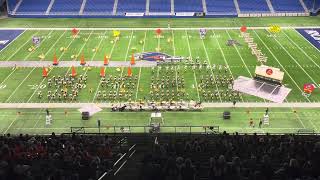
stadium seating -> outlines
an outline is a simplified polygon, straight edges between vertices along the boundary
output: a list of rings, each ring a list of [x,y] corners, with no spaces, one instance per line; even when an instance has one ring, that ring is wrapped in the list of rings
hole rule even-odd
[[[86,0],[85,4],[83,0],[54,0],[50,13],[46,15],[54,16],[55,15],[72,15],[76,16],[83,15],[94,15],[113,16],[111,15],[123,16],[127,13],[145,13],[147,0],[118,0],[117,6],[114,9],[115,0]],[[237,15],[237,12],[234,0],[186,0],[174,0],[172,5],[170,0],[149,0],[149,15],[173,15],[170,10],[174,9],[174,13],[189,12],[201,12],[205,11],[203,5],[206,5],[207,15],[233,15],[231,16]],[[17,0],[8,0],[8,8],[9,15],[19,15],[21,16],[31,14],[45,15],[45,11],[47,10],[51,0],[22,0],[18,9],[16,8],[19,1]],[[239,7],[241,13],[271,13],[266,0],[237,0]],[[304,13],[305,11],[299,0],[270,0],[275,12],[284,13]],[[320,7],[320,0],[304,0],[307,7],[311,12],[313,11],[317,12]],[[14,9],[17,9],[16,14],[12,13]],[[82,3],[83,5],[83,9],[81,9]]]
[[[170,13],[171,9],[171,0],[150,0],[150,4],[149,11],[152,12],[165,12]]]
[[[304,12],[304,10],[299,0],[271,0],[271,2],[275,11],[278,12]]]
[[[87,0],[86,5],[84,9],[84,14],[107,14],[111,15],[113,11],[114,1],[115,0]]]
[[[10,135],[0,137],[0,154],[1,172],[0,179],[15,180],[40,179],[69,179],[80,180],[97,179],[105,172],[112,168],[112,164],[119,158],[118,154],[124,152],[119,147],[118,140],[109,138],[108,136],[82,136],[78,135],[66,136],[57,136],[54,134],[50,136],[38,136],[34,137],[26,135],[25,136],[21,135],[16,137],[11,137]]]
[[[17,8],[17,13],[37,13],[44,14],[49,6],[50,0],[23,0],[18,9]]]
[[[311,12],[315,12],[319,11],[320,7],[320,1],[318,0],[304,0],[305,3],[308,8]]]
[[[187,4],[185,0],[174,0],[174,11],[177,12],[203,12],[202,1],[203,0],[188,0],[188,2]]]
[[[246,0],[238,0],[239,7],[241,11],[241,12],[245,13],[246,12],[258,12],[256,13],[265,12],[270,13],[270,10],[267,4],[266,0],[252,0],[249,2]]]
[[[206,2],[208,14],[237,14],[235,6],[233,0],[206,0]]]
[[[80,9],[82,2],[82,0],[55,0],[55,1],[50,12],[50,14],[75,14],[75,15],[79,14]]]
[[[118,0],[117,13],[118,14],[123,14],[127,12],[137,12],[144,13],[146,9],[146,0],[134,0],[136,1],[128,0]]]

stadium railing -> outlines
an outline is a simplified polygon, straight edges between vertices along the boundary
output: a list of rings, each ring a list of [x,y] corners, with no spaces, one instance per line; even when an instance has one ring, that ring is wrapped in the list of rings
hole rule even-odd
[[[73,133],[87,134],[94,133],[92,134],[99,133],[108,133],[115,134],[120,133],[124,134],[137,133],[173,133],[175,134],[184,133],[195,134],[193,133],[200,134],[214,134],[219,133],[219,126],[160,126],[160,127],[159,131],[155,130],[153,126],[111,126],[109,127],[70,127],[70,132]]]

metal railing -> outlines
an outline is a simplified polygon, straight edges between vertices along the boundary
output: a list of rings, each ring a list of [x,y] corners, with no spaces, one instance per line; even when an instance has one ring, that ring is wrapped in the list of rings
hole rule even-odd
[[[153,130],[153,126],[112,126],[108,127],[70,127],[70,132],[73,133],[79,133],[83,134],[92,133],[114,133],[112,134],[120,133],[124,134],[129,133],[173,133],[175,134],[180,133],[188,133],[193,134],[191,133],[202,134],[206,134],[210,133],[214,134],[219,133],[219,126],[160,126],[159,130]]]

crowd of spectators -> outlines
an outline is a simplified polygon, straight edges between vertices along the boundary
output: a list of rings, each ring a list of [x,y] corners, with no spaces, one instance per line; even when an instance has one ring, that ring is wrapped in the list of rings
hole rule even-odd
[[[64,135],[56,136],[53,132],[51,136],[32,136],[26,135],[14,136],[8,135],[0,137],[0,180],[72,180],[84,180],[97,179],[102,173],[111,168],[112,164],[111,164],[116,158],[112,149],[114,145],[114,141],[107,136],[86,136],[76,135],[62,136]]]
[[[145,155],[142,161],[142,166],[140,175],[140,179],[147,180],[193,180],[197,179],[220,180],[269,180],[273,179],[282,180],[320,180],[320,140],[319,136],[303,136],[291,135],[275,136],[267,135],[263,136],[253,135],[241,135],[235,134],[231,135],[224,133],[223,135],[213,136],[205,136],[197,138],[180,138],[176,139],[170,138],[163,140],[159,137],[159,142],[153,146],[153,151]]]

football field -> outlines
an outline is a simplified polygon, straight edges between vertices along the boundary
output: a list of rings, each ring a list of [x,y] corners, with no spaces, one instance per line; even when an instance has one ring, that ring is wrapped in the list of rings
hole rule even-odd
[[[296,27],[281,26],[281,31],[277,33],[269,32],[269,25],[256,24],[262,27],[249,27],[247,31],[254,40],[261,52],[268,57],[266,65],[278,68],[284,72],[283,86],[292,89],[285,100],[284,104],[304,103],[315,104],[314,108],[298,108],[294,107],[278,108],[270,108],[270,125],[258,128],[259,119],[263,116],[265,108],[252,107],[248,108],[211,108],[217,105],[231,103],[234,99],[239,103],[260,103],[259,107],[268,107],[268,103],[272,103],[267,100],[244,94],[235,95],[231,93],[226,79],[236,79],[240,76],[251,78],[255,76],[255,68],[261,64],[253,54],[241,34],[239,22],[227,21],[225,27],[222,21],[212,26],[206,26],[207,33],[204,39],[200,39],[199,30],[203,25],[183,23],[177,20],[178,26],[169,28],[162,21],[161,36],[156,36],[156,26],[147,25],[137,28],[132,24],[126,27],[116,24],[112,24],[108,27],[95,28],[89,24],[80,23],[77,36],[73,36],[70,27],[45,25],[38,28],[26,25],[21,28],[9,27],[1,27],[0,32],[16,33],[10,42],[0,50],[0,106],[1,132],[17,134],[21,133],[38,134],[48,134],[54,131],[58,133],[74,131],[98,132],[96,120],[101,118],[102,124],[102,132],[147,132],[148,128],[144,127],[150,125],[150,112],[112,112],[107,108],[96,114],[88,121],[81,120],[79,111],[66,103],[104,103],[108,104],[117,103],[157,101],[195,101],[211,104],[201,112],[163,112],[162,132],[206,132],[210,126],[219,126],[219,131],[250,133],[256,132],[261,133],[269,132],[274,133],[296,133],[300,131],[312,131],[320,133],[320,122],[317,105],[320,101],[320,92],[319,88],[320,80],[320,51],[299,33]],[[150,62],[143,60],[136,60],[136,64],[131,67],[132,76],[128,78],[128,68],[125,64],[130,62],[133,54],[146,52],[162,53],[173,56],[186,58],[180,62],[149,67],[137,65]],[[62,92],[62,88],[56,86],[53,78],[67,76],[75,70],[77,74],[76,78],[87,77],[86,82],[82,84],[77,96],[73,98],[52,97],[52,92]],[[51,112],[53,116],[53,121],[51,126],[45,126],[45,110],[40,103],[48,103],[52,104]],[[303,95],[303,86],[307,83],[315,84],[315,91],[308,97]],[[222,121],[222,113],[225,109],[231,111],[232,117],[230,121]],[[98,64],[98,66],[79,66],[81,58],[85,59],[86,63]],[[36,104],[38,108],[20,109],[19,105]],[[103,69],[108,83],[104,84],[101,80],[100,74]],[[32,41],[32,37],[40,37],[40,44],[36,47]],[[157,86],[159,81],[170,84],[162,90]],[[51,66],[54,56],[59,60],[60,66]],[[247,122],[252,117],[256,126],[252,129]],[[115,40],[114,30],[120,31],[120,40]],[[103,65],[106,55],[111,65],[107,66]],[[43,69],[47,69],[47,77],[43,78]],[[227,45],[230,40],[235,41],[235,45]],[[63,108],[53,108],[58,105],[65,104]],[[210,80],[214,81],[211,85],[205,86]],[[63,62],[71,65],[62,67]],[[118,79],[122,79],[120,84],[115,83]],[[19,67],[20,63],[29,67]],[[193,68],[192,63],[200,64]],[[299,23],[299,29],[303,28]],[[45,62],[51,62],[44,66]],[[86,127],[85,130],[78,127]],[[6,39],[2,36],[0,40]]]
[[[178,91],[184,91],[189,95],[181,99],[208,102],[228,102],[229,98],[205,98],[203,93],[205,89],[200,86],[201,81],[204,77],[212,75],[216,77],[231,77],[235,79],[239,76],[253,77],[255,68],[259,63],[253,55],[241,36],[239,30],[227,29],[212,29],[208,31],[205,39],[200,39],[198,30],[163,30],[161,37],[157,38],[153,29],[147,30],[136,29],[128,30],[121,30],[120,40],[115,42],[111,30],[80,30],[76,39],[72,37],[70,30],[26,30],[6,48],[0,52],[0,61],[52,61],[55,53],[59,61],[72,61],[80,63],[80,55],[84,57],[87,62],[96,61],[103,63],[104,56],[108,56],[111,61],[129,61],[133,53],[152,52],[162,52],[170,55],[188,57],[192,59],[199,58],[200,63],[217,67],[208,71],[204,68],[193,69],[182,62],[173,66],[159,68],[137,67],[132,67],[132,73],[135,78],[133,88],[122,90],[131,92],[133,96],[122,99],[97,99],[97,92],[103,90],[100,85],[99,67],[76,67],[77,75],[88,75],[88,80],[86,86],[79,94],[79,98],[72,102],[78,102],[125,101],[136,101],[140,99],[148,99],[150,94],[150,84],[152,78],[160,78],[169,76],[170,79],[184,78],[184,87]],[[318,89],[309,97],[302,96],[304,83],[314,83],[317,88],[320,81],[319,69],[320,57],[319,50],[314,47],[294,29],[285,29],[278,33],[274,34],[262,29],[248,31],[254,39],[260,49],[268,58],[266,65],[279,68],[285,72],[284,85],[292,90],[286,100],[288,102],[320,102],[320,93]],[[49,67],[48,78],[42,78],[42,67],[34,67],[25,68],[3,67],[0,73],[0,103],[26,103],[49,102],[47,95],[48,87],[47,79],[56,76],[63,76],[71,73],[71,67]],[[105,72],[107,77],[111,75],[122,77],[127,76],[127,67],[111,67],[105,66]],[[245,95],[241,95],[239,102],[266,102],[262,99]],[[31,40],[33,36],[41,37],[40,46],[29,51],[33,45]],[[228,88],[219,84],[210,89],[213,91],[223,91]],[[227,46],[227,40],[236,40],[241,45]],[[226,72],[218,72],[218,66],[229,68]],[[44,94],[41,99],[37,95],[40,90]],[[55,102],[71,102],[66,100],[51,100]],[[122,88],[116,88],[112,90],[119,92]]]

